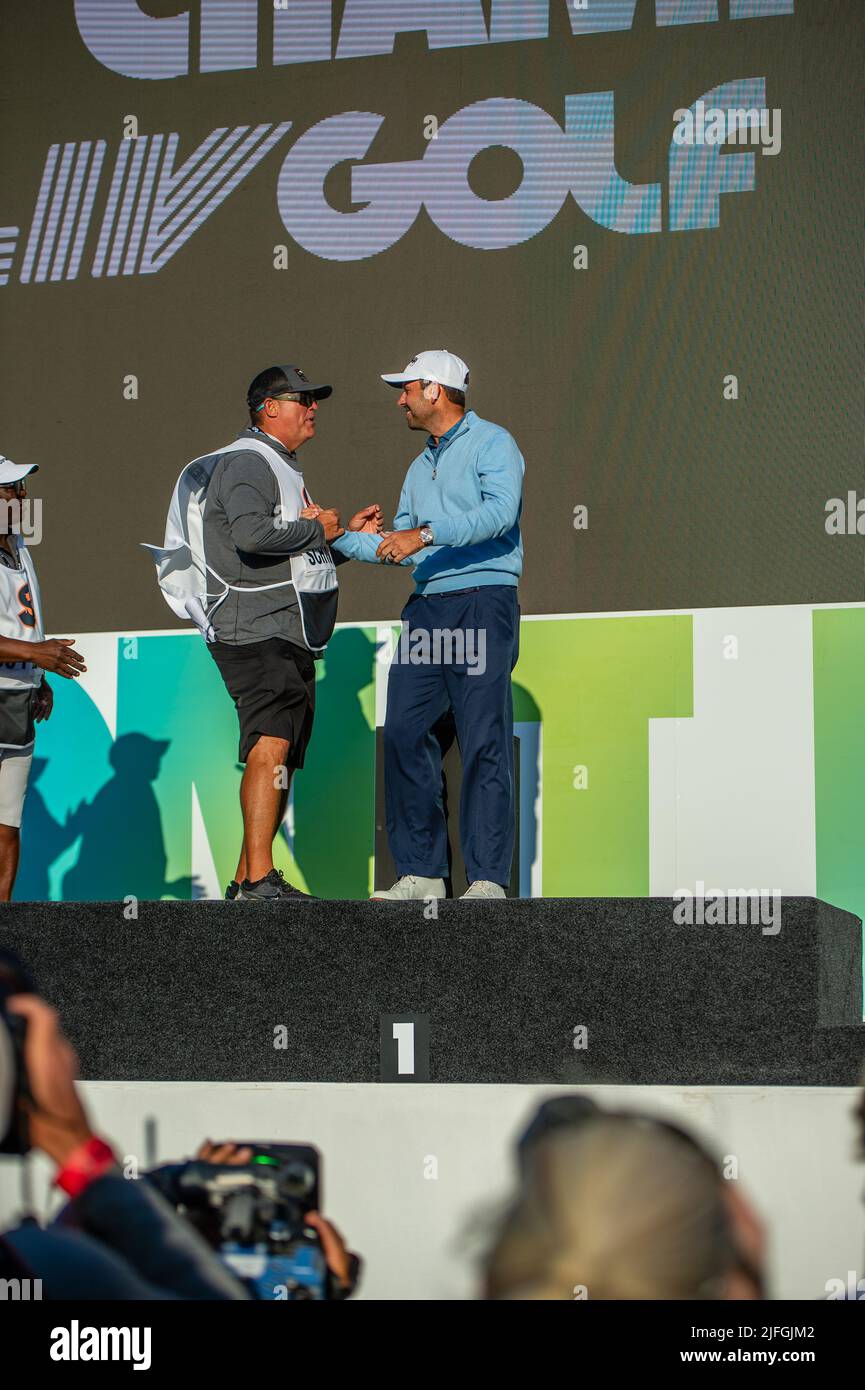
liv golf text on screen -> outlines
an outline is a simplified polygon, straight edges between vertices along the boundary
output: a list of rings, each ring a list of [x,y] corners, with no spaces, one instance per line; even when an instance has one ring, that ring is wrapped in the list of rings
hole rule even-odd
[[[498,95],[471,103],[434,122],[434,131],[406,128],[404,158],[386,163],[364,162],[387,117],[368,109],[337,112],[304,129],[302,111],[289,119],[214,129],[208,135],[141,131],[131,116],[116,140],[94,136],[49,145],[35,206],[19,210],[20,225],[0,227],[0,286],[14,276],[25,284],[159,272],[277,145],[283,157],[276,179],[276,204],[285,230],[297,245],[318,258],[340,262],[360,261],[384,252],[406,235],[423,209],[445,238],[480,251],[513,247],[542,233],[569,198],[593,224],[627,235],[718,228],[722,196],[754,191],[758,154],[774,154],[779,144],[759,137],[767,128],[766,78],[727,78],[676,112],[677,130],[666,151],[668,211],[664,216],[661,182],[631,183],[615,165],[615,93],[611,90],[567,94],[556,112],[522,99]],[[348,0],[335,33],[330,0],[275,1],[273,12],[272,65],[336,61],[392,53],[398,33],[424,31],[430,51],[547,39],[552,3],[565,4],[574,41],[587,34],[631,30],[637,0],[493,0],[488,28],[479,0],[429,0],[416,11],[399,0]],[[74,12],[81,40],[101,66],[131,79],[208,81],[208,73],[256,71],[259,7],[240,0],[204,0],[196,7],[198,71],[191,71],[193,15],[189,10],[167,17],[148,16],[134,0],[76,0]],[[508,196],[493,200],[480,197],[470,187],[469,168],[478,154],[495,145],[512,149],[522,162],[521,184]],[[717,0],[654,0],[657,27],[719,23]],[[706,109],[753,147],[724,152],[715,140],[682,140],[682,131]],[[729,0],[729,23],[793,13],[793,0]],[[336,165],[350,164],[352,212],[335,210],[325,196],[325,181]]]

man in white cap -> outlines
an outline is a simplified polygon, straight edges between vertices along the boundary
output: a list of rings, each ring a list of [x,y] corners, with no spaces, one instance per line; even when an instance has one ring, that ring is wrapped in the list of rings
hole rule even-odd
[[[54,697],[44,675],[47,670],[71,680],[87,669],[71,638],[45,640],[39,590],[33,563],[21,533],[21,502],[26,496],[25,478],[39,465],[18,465],[0,454],[0,901],[10,901],[18,866],[22,812],[33,754],[35,723],[50,717]]]
[[[409,428],[427,433],[426,445],[406,474],[393,530],[380,537],[346,532],[332,546],[347,557],[382,563],[413,565],[416,590],[402,611],[403,631],[390,669],[384,734],[387,831],[399,881],[374,897],[395,901],[445,896],[447,836],[442,804],[441,757],[432,728],[448,709],[453,710],[462,762],[460,837],[469,883],[467,899],[502,899],[511,876],[515,823],[511,673],[518,656],[519,620],[517,585],[522,568],[520,520],[524,460],[511,434],[465,408],[470,373],[464,361],[444,349],[419,353],[402,372],[381,378],[395,389]]]

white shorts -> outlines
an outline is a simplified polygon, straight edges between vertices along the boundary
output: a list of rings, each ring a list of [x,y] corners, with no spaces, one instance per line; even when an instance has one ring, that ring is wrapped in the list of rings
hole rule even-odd
[[[26,748],[0,748],[0,825],[20,827],[33,754],[33,744]]]

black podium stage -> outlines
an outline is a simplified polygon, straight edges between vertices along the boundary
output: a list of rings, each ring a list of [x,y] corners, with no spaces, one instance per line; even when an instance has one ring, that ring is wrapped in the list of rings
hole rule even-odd
[[[656,898],[440,903],[437,920],[426,920],[423,904],[315,901],[271,905],[216,902],[140,902],[137,920],[126,920],[122,903],[19,903],[0,909],[0,942],[26,958],[78,1050],[84,1078],[207,1081],[377,1082],[729,1085],[855,1085],[865,1060],[865,1029],[862,1025],[862,930],[858,918],[814,899],[782,899],[780,932],[764,935],[759,925],[676,926],[672,901]]]

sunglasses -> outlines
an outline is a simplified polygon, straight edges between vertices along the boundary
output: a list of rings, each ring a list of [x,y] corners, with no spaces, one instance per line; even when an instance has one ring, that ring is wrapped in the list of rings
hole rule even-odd
[[[308,392],[303,392],[299,393],[286,393],[279,396],[266,397],[279,403],[286,401],[294,403],[299,403],[306,408],[310,407],[316,399],[312,393]],[[259,412],[264,406],[265,400],[256,408]]]
[[[16,495],[20,495],[23,492],[24,484],[23,480],[13,482],[5,483],[0,482],[0,490],[8,490],[13,491]]]

